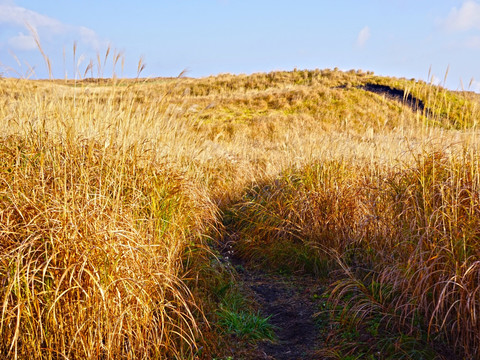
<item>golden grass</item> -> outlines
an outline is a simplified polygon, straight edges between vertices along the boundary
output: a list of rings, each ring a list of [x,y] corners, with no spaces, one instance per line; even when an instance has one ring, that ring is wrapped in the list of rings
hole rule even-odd
[[[171,79],[95,81],[35,81],[0,79],[0,191],[1,355],[22,358],[193,358],[202,345],[206,355],[215,348],[213,335],[202,339],[202,330],[209,331],[201,311],[213,307],[204,289],[209,261],[204,239],[218,223],[218,206],[225,210],[225,225],[240,235],[236,248],[252,261],[291,262],[291,266],[322,272],[324,254],[335,253],[348,274],[366,285],[372,279],[387,286],[395,296],[388,296],[399,324],[408,324],[413,314],[421,314],[430,333],[472,356],[480,345],[477,314],[480,309],[476,273],[478,258],[478,198],[477,99],[471,94],[452,93],[420,82],[376,77],[372,73],[317,70],[191,79]],[[424,101],[429,110],[422,113],[389,98],[361,89],[368,82],[400,88]],[[343,293],[353,286],[346,279],[333,293]]]
[[[2,282],[1,342],[0,349],[2,356],[20,358],[142,358],[176,357],[183,358],[193,355],[201,335],[197,323],[201,318],[199,306],[185,282],[191,268],[185,269],[183,265],[193,250],[200,258],[203,251],[201,235],[214,220],[215,208],[198,188],[167,163],[149,153],[137,127],[138,142],[128,137],[129,125],[139,117],[123,107],[114,112],[108,105],[100,110],[100,103],[106,98],[91,101],[93,97],[78,99],[74,106],[69,89],[45,86],[46,93],[29,90],[30,83],[11,84],[17,93],[11,91],[3,116],[5,129],[1,147],[0,224],[0,270]],[[95,115],[107,122],[99,121],[95,128]]]

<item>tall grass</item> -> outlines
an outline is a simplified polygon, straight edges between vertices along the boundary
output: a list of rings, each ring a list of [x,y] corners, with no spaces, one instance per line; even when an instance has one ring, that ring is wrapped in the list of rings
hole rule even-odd
[[[148,151],[140,123],[157,114],[134,112],[129,101],[119,102],[112,90],[104,98],[78,97],[74,107],[70,90],[48,86],[45,93],[30,91],[32,84],[19,81],[4,84],[11,87],[1,120],[6,129],[1,141],[0,159],[0,275],[1,282],[0,353],[7,358],[190,358],[201,342],[201,334],[197,323],[202,317],[199,300],[195,299],[186,282],[205,253],[202,237],[206,227],[213,223],[215,208],[201,190],[188,180],[172,165]]]
[[[33,81],[0,78],[0,282],[0,353],[5,357],[30,358],[193,358],[201,346],[206,357],[219,342],[206,323],[218,320],[215,301],[206,286],[216,271],[204,241],[206,234],[219,232],[217,205],[223,208],[224,225],[239,254],[253,261],[305,270],[324,276],[334,268],[341,272],[331,300],[343,305],[347,294],[352,300],[346,309],[361,319],[378,315],[409,334],[426,330],[431,340],[441,341],[474,358],[478,353],[478,217],[479,156],[476,129],[478,99],[473,94],[455,93],[415,81],[375,77],[372,73],[317,70],[234,76],[228,74],[204,79],[168,79]],[[365,91],[362,87],[369,82],[394,86],[421,99],[429,110],[422,113],[392,99]]]
[[[286,262],[292,268],[322,273],[324,263],[339,263],[342,275],[332,291],[332,299],[337,305],[347,297],[349,306],[343,305],[356,318],[382,316],[384,322],[397,326],[408,334],[428,333],[431,341],[448,343],[452,348],[469,357],[477,357],[480,341],[477,315],[480,310],[478,274],[479,258],[478,230],[480,226],[479,205],[480,155],[477,148],[464,149],[453,153],[443,151],[421,154],[411,166],[384,168],[354,165],[338,161],[315,164],[296,170],[286,172],[283,176],[265,184],[255,186],[231,210],[229,227],[239,240],[237,250],[249,259],[267,261],[270,266],[285,266]]]

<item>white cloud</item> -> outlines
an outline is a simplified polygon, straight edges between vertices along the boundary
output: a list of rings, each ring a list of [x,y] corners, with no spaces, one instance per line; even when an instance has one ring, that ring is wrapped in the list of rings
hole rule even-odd
[[[0,0],[0,24],[8,25],[21,28],[29,31],[29,27],[33,28],[40,36],[45,35],[49,37],[62,36],[67,35],[97,50],[104,44],[105,44],[92,29],[65,24],[58,20],[41,14],[31,10],[15,5],[13,1],[9,0]],[[31,45],[32,36],[25,35],[22,33],[8,40],[9,45],[19,48],[23,46],[22,50],[31,49],[35,49]]]
[[[24,51],[33,50],[37,49],[37,45],[32,35],[26,35],[21,32],[18,35],[13,37],[8,40],[8,44],[14,49],[16,50],[20,50]]]
[[[464,31],[472,29],[480,29],[480,4],[472,0],[468,0],[463,3],[459,10],[454,6],[443,23],[447,30],[452,31]]]
[[[84,42],[84,43],[88,44],[96,50],[100,49],[104,44],[105,46],[105,42],[100,40],[97,34],[91,29],[82,26],[78,28],[78,33],[80,37],[80,41]]]
[[[57,20],[16,5],[2,4],[0,7],[0,23],[20,26],[24,27],[27,23],[35,29],[41,28],[45,28],[54,33],[60,33],[67,30],[67,26]]]
[[[364,46],[371,35],[370,28],[367,26],[365,26],[365,27],[361,29],[357,37],[356,45],[359,47],[364,47]]]

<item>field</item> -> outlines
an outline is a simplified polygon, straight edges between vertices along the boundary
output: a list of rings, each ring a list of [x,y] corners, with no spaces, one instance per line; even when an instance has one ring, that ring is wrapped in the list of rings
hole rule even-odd
[[[0,79],[0,357],[24,359],[231,359],[256,358],[262,345],[278,343],[278,327],[238,273],[262,272],[262,281],[306,278],[323,289],[321,294],[309,294],[316,325],[308,328],[317,342],[311,354],[319,358],[425,359],[480,358],[480,160],[478,128],[480,96],[469,92],[453,92],[421,81],[381,77],[370,72],[327,69],[194,78],[49,80]]]

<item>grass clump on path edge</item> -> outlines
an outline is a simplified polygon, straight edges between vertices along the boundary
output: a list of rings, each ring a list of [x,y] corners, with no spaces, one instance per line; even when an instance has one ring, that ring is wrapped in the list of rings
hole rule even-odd
[[[336,161],[314,164],[295,170],[290,170],[272,181],[253,186],[227,213],[226,225],[237,240],[234,246],[241,255],[253,262],[262,262],[271,267],[284,267],[321,274],[324,268],[337,270],[336,281],[331,290],[331,300],[337,309],[340,305],[344,320],[346,315],[359,330],[371,319],[377,319],[377,329],[395,329],[407,339],[410,347],[412,338],[420,344],[427,342],[438,349],[454,348],[458,355],[475,356],[480,343],[478,324],[475,314],[479,313],[478,252],[478,231],[480,219],[478,212],[478,197],[480,181],[479,153],[464,150],[454,154],[447,152],[426,153],[418,157],[415,163],[401,168],[360,167]],[[419,349],[414,345],[413,353]]]
[[[167,164],[151,164],[134,151],[123,153],[114,147],[107,148],[94,142],[81,143],[55,140],[44,134],[29,133],[26,137],[5,137],[0,142],[0,269],[1,292],[0,353],[4,357],[14,358],[57,359],[60,355],[66,358],[185,358],[191,356],[201,341],[198,321],[202,319],[200,305],[185,282],[191,276],[204,253],[200,235],[214,220],[214,207],[206,201],[200,192]],[[195,258],[187,255],[194,252]]]

